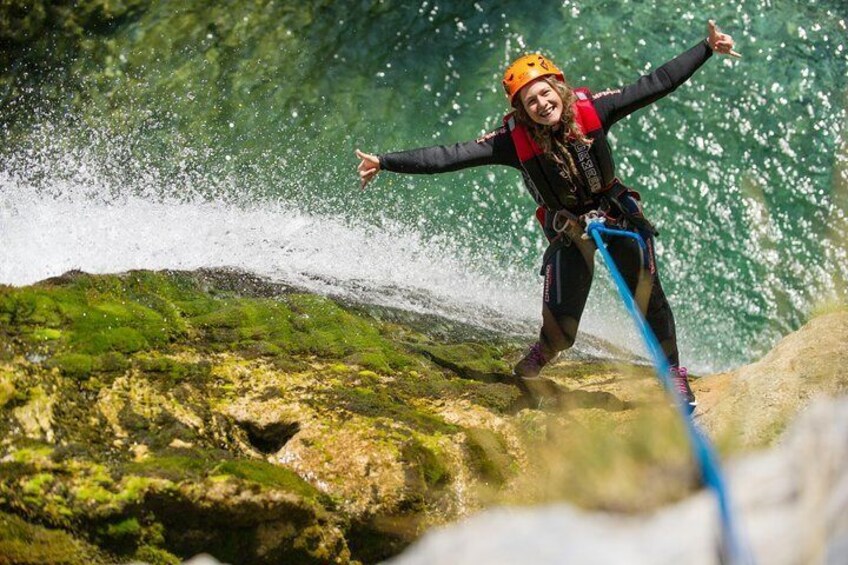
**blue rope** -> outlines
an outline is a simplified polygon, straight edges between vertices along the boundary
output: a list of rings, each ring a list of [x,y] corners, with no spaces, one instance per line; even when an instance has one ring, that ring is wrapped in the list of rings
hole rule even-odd
[[[685,425],[690,442],[704,482],[712,490],[717,498],[722,529],[723,551],[730,564],[739,565],[755,563],[753,557],[738,532],[734,515],[718,458],[709,441],[690,416],[690,410],[685,399],[672,385],[670,374],[671,369],[667,359],[656,337],[639,309],[633,296],[603,242],[602,235],[628,237],[636,240],[642,249],[646,250],[645,242],[638,233],[619,229],[610,229],[603,225],[603,219],[592,218],[587,221],[586,231],[593,239],[615,284],[619,294],[642,336],[650,354],[658,377],[666,391],[675,397],[675,404]]]

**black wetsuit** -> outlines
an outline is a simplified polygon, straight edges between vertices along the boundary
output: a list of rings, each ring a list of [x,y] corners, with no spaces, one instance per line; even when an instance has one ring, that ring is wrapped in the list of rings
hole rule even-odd
[[[547,358],[573,344],[592,281],[594,248],[583,240],[564,239],[547,253],[542,271],[545,276],[543,322],[540,339]],[[521,165],[510,133],[506,127],[501,127],[478,139],[448,146],[435,146],[379,155],[381,169],[400,173],[429,174],[452,171],[483,165],[505,165],[521,170]],[[648,252],[644,254],[634,239],[621,237],[609,239],[608,248],[662,346],[672,367],[679,364],[674,318],[659,281],[653,250],[653,240],[649,233],[645,233]],[[605,133],[619,120],[668,94],[685,82],[713,53],[703,40],[697,45],[630,85],[595,93],[592,99]],[[569,183],[568,190],[579,189],[582,203],[569,210],[578,215],[602,205],[600,198],[593,196],[584,187],[576,187],[565,177],[558,177],[562,183]],[[569,149],[576,158],[573,144]],[[611,159],[605,166],[612,167]]]

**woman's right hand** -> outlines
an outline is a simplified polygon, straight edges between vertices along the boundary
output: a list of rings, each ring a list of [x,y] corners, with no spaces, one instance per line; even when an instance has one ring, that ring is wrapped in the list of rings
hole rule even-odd
[[[374,179],[374,178],[380,170],[380,164],[379,159],[377,156],[363,152],[356,148],[355,152],[356,156],[361,160],[357,168],[360,177],[361,187],[363,190],[369,182]]]
[[[715,52],[737,58],[741,58],[741,55],[733,49],[735,43],[731,36],[719,31],[714,20],[708,20],[707,27],[708,34],[707,41],[710,48]]]

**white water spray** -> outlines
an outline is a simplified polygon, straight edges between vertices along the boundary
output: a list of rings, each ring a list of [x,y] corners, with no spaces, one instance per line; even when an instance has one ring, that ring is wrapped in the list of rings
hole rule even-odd
[[[312,215],[283,202],[246,204],[191,194],[238,194],[238,187],[227,186],[225,190],[197,190],[183,179],[171,182],[152,172],[117,186],[113,175],[100,176],[91,156],[64,156],[60,178],[40,159],[25,158],[39,165],[39,174],[32,175],[33,167],[14,166],[0,173],[0,284],[27,285],[74,269],[92,273],[115,273],[135,269],[160,270],[166,269],[235,268],[319,294],[441,317],[505,334],[525,335],[529,343],[537,333],[540,321],[541,280],[532,271],[501,269],[444,238],[426,238],[413,228],[388,219],[368,224],[340,216]],[[622,309],[600,308],[596,295],[584,317],[582,331],[602,337],[620,346],[640,351],[640,345]],[[574,350],[610,357],[610,353],[580,339]],[[27,170],[25,175],[8,171]]]

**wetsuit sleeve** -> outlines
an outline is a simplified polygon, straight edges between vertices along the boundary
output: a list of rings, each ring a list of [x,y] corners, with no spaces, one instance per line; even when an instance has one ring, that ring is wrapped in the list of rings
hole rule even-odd
[[[666,63],[651,73],[643,76],[633,83],[618,89],[611,89],[593,94],[593,102],[606,132],[616,122],[639,109],[644,107],[672,92],[691,77],[698,68],[712,56],[712,51],[705,41],[701,41],[699,44]]]
[[[379,155],[381,169],[393,172],[419,174],[430,174],[454,171],[475,166],[498,164],[516,167],[520,166],[509,133],[504,126],[475,140],[447,146],[433,146]]]

